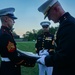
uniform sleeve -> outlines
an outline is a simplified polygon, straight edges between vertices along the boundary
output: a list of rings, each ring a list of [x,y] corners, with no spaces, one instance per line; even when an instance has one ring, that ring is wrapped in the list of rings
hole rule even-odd
[[[37,41],[36,39],[35,48],[35,52],[38,53],[38,49],[36,48],[38,47],[37,44],[38,46]]]
[[[21,57],[18,57],[18,54],[16,48],[16,44],[12,37],[6,34],[5,33],[2,37],[2,41],[1,39],[3,51],[2,52],[2,57],[8,57],[13,63],[17,63],[21,62],[22,64],[22,60],[23,61]]]
[[[52,36],[52,40],[50,45],[49,54],[53,54],[55,49],[55,46],[54,35],[50,35]]]

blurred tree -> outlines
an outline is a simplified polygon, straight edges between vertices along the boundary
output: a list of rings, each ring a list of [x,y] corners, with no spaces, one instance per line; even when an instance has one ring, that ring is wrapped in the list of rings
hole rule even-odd
[[[12,34],[14,38],[15,39],[19,39],[21,37],[15,33],[17,32],[15,32],[13,30]]]
[[[37,36],[38,35],[42,33],[42,29],[37,30],[33,29],[32,32],[28,31],[27,30],[26,34],[23,34],[23,39],[29,41],[36,40]],[[54,35],[58,28],[59,27],[50,27],[49,32],[53,34]]]

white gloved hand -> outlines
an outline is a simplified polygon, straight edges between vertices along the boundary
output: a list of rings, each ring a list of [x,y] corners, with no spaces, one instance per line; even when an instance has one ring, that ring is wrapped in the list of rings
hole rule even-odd
[[[38,56],[38,53],[34,54]]]
[[[40,57],[36,62],[40,64],[45,65],[45,59],[46,55],[44,55]]]
[[[40,50],[39,54],[40,56],[44,55],[48,56],[46,55],[49,55],[48,50]]]

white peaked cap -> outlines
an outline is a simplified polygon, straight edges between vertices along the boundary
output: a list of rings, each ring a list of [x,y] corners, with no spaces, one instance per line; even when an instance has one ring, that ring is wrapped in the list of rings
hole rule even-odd
[[[59,0],[47,0],[46,2],[41,5],[38,9],[38,11],[43,13],[45,16],[47,13],[47,11]]]
[[[15,8],[11,7],[9,8],[1,9],[0,12],[0,17],[6,15],[11,14],[11,17],[15,19],[16,19],[18,18],[14,16]]]

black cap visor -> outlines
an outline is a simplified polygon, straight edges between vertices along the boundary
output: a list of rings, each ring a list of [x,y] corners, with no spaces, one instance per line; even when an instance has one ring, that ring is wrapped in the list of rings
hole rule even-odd
[[[42,26],[42,28],[48,28],[49,26],[50,25],[46,25]]]
[[[6,15],[13,19],[17,19],[18,18],[13,15],[15,14],[8,14]]]

